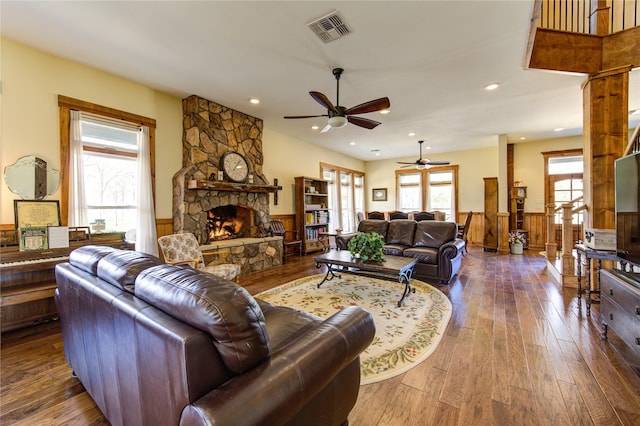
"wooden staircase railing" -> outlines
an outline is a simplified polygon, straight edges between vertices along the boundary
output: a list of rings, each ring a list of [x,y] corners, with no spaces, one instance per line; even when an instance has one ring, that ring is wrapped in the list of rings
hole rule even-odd
[[[595,2],[591,0],[536,0],[536,7],[539,7],[538,26],[540,28],[578,33],[591,34],[599,33],[595,25],[603,25],[601,21],[596,23],[596,15],[603,12],[607,17],[604,23],[609,27],[607,33],[613,33],[640,25],[640,0],[599,0]]]
[[[631,153],[640,152],[640,123],[639,123],[630,139],[628,144],[623,155],[624,156],[631,154]]]
[[[556,229],[555,218],[557,212],[562,211],[562,237],[561,268],[560,272],[561,284],[573,287],[577,285],[577,279],[575,261],[573,254],[574,241],[573,240],[573,215],[584,210],[588,210],[588,207],[583,203],[576,206],[577,203],[583,201],[583,196],[580,196],[558,207],[551,203],[547,205],[547,240],[545,244],[546,254],[548,262],[555,262],[557,258],[557,244],[555,238]]]

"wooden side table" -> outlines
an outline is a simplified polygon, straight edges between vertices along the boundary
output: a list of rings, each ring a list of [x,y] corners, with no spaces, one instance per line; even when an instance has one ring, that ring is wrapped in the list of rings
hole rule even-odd
[[[595,250],[590,248],[583,244],[576,244],[577,261],[578,265],[577,272],[577,296],[579,300],[579,306],[581,306],[580,302],[581,296],[583,292],[582,288],[581,275],[582,258],[584,255],[585,261],[585,302],[587,310],[587,315],[590,315],[591,303],[600,303],[599,297],[600,293],[600,271],[602,268],[602,261],[605,260],[619,262],[622,270],[626,269],[626,262],[618,257],[616,251]],[[596,290],[591,290],[591,259],[597,259],[597,265]],[[592,294],[598,296],[598,299],[593,299]]]

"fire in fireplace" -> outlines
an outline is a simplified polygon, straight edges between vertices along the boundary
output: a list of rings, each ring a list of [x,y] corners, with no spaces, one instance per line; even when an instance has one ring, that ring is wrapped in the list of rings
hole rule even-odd
[[[251,235],[251,231],[254,221],[254,214],[253,209],[247,207],[231,205],[227,205],[213,208],[207,211],[207,227],[209,242],[214,241],[248,237]]]

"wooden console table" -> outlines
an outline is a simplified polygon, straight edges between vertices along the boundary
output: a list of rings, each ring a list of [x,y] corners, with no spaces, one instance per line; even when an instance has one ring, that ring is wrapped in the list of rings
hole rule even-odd
[[[124,233],[109,233],[107,234],[92,234],[89,240],[77,241],[70,241],[70,247],[43,250],[19,251],[18,246],[6,246],[0,247],[0,273],[2,277],[0,284],[0,329],[3,332],[57,319],[57,311],[53,298],[56,287],[55,276],[55,266],[59,263],[66,262],[71,251],[85,245],[104,245],[124,249],[132,249],[131,245],[124,240]]]
[[[577,269],[577,294],[579,306],[581,306],[580,300],[583,293],[581,279],[581,274],[582,258],[584,255],[585,261],[585,302],[587,310],[587,315],[590,315],[591,303],[600,303],[599,297],[600,295],[600,271],[602,268],[602,261],[605,260],[619,262],[622,270],[626,270],[626,262],[618,257],[616,251],[595,250],[590,248],[583,244],[578,244],[574,247],[576,248],[578,268]],[[592,291],[591,280],[591,259],[597,259],[597,266],[596,289]],[[591,295],[597,295],[599,299],[593,299]]]

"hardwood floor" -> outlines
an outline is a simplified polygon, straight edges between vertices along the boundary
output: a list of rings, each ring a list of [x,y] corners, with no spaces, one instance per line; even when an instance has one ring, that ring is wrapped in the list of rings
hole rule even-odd
[[[582,425],[640,425],[640,360],[610,331],[608,341],[600,338],[598,305],[594,305],[590,319],[583,308],[579,309],[574,289],[561,289],[545,272],[545,259],[525,250],[525,257],[487,253],[472,247],[464,260],[461,273],[450,286],[436,286],[448,295],[453,305],[453,315],[441,343],[432,356],[405,374],[379,383],[362,386],[358,401],[350,416],[351,425]],[[53,323],[3,334],[1,352],[0,423],[24,425],[108,424],[79,382],[70,376],[71,371],[64,358],[59,323]],[[264,272],[242,277],[239,282],[253,294],[294,279],[319,272],[309,255],[299,261],[292,257],[289,264]]]

